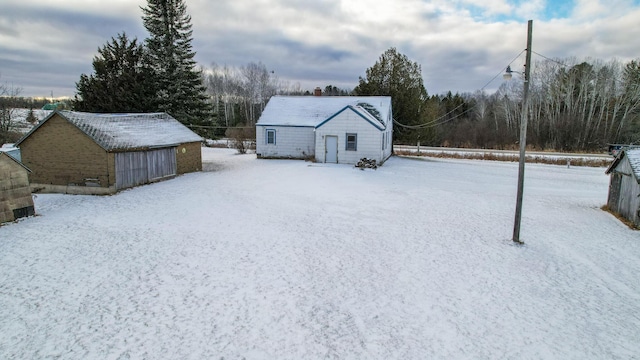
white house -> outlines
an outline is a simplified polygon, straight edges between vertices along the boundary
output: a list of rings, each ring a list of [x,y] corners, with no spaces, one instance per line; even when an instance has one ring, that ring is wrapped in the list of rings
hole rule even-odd
[[[256,125],[256,154],[261,158],[315,159],[316,162],[355,164],[362,158],[373,159],[380,165],[390,157],[393,127],[391,97],[385,96],[274,96],[268,103]]]

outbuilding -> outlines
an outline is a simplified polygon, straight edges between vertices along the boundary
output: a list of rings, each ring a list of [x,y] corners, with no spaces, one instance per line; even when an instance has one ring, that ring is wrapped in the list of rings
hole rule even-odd
[[[391,96],[274,96],[268,103],[256,125],[256,153],[259,158],[279,158],[312,159],[317,162],[355,164],[362,158],[374,160],[380,165],[391,156],[393,124]]]
[[[30,170],[14,157],[4,151],[0,151],[0,223],[10,222],[22,217],[34,215],[35,211],[31,192],[29,184],[28,174]]]
[[[640,228],[640,149],[625,149],[620,151],[615,159],[605,172],[610,175],[610,181],[607,204],[609,209],[619,214]]]
[[[101,114],[65,111],[54,111],[15,144],[21,149],[22,162],[32,171],[30,178],[32,191],[83,194],[111,194],[123,189],[173,177],[180,174],[202,170],[201,150],[202,138],[172,117],[165,113],[123,114]]]

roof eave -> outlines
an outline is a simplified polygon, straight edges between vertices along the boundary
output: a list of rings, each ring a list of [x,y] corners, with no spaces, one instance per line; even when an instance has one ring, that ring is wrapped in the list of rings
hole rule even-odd
[[[386,127],[382,126],[382,124],[375,122],[372,121],[358,111],[353,106],[349,105],[348,105],[343,108],[323,121],[314,128],[319,128],[337,116],[344,111],[348,109],[349,109],[355,113],[363,119],[375,127],[380,131],[385,130]]]
[[[12,160],[25,169],[29,172],[31,173],[33,171],[29,169],[29,168],[16,158],[6,152],[0,152],[0,156],[2,156],[2,154],[6,155],[8,158]]]
[[[615,169],[624,158],[629,156],[626,156],[626,153],[623,149],[616,157],[612,163],[607,169],[604,174],[610,175],[608,174],[616,173]],[[632,169],[631,173],[634,178],[639,185],[640,183],[640,179],[638,176],[630,161],[631,171]],[[629,175],[631,174],[627,174],[625,175]]]
[[[197,141],[192,141],[176,143],[157,145],[146,146],[134,147],[117,147],[106,149],[104,150],[111,153],[123,152],[134,151],[144,151],[158,149],[177,147],[184,144],[188,143],[192,143],[201,142],[202,140]]]

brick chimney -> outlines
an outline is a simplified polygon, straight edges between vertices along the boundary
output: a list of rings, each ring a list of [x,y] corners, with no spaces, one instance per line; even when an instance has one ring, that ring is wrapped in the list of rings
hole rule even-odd
[[[314,96],[322,96],[322,91],[320,87],[316,87],[314,90]]]

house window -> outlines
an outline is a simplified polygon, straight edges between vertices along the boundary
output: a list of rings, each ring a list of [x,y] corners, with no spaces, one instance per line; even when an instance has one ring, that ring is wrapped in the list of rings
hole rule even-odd
[[[353,133],[347,133],[346,136],[346,150],[349,151],[357,151],[357,134]]]
[[[267,129],[266,132],[266,144],[271,144],[275,145],[276,143],[276,131],[273,129]]]

